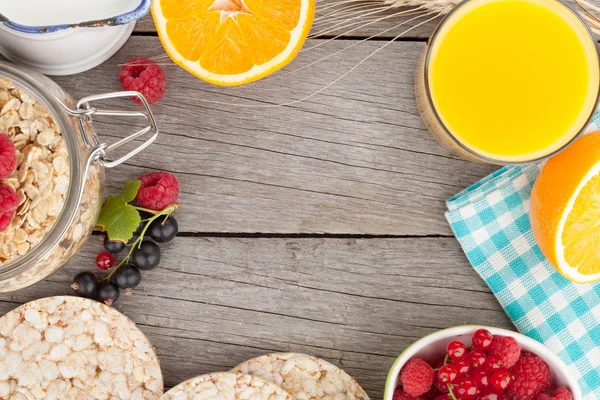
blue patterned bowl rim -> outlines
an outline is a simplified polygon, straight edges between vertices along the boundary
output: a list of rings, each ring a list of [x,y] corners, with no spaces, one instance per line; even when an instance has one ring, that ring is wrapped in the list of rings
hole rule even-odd
[[[115,16],[98,20],[93,20],[69,24],[63,24],[44,26],[32,26],[19,24],[12,21],[5,17],[0,12],[0,23],[9,28],[19,32],[31,34],[42,34],[51,33],[71,28],[86,27],[100,27],[121,25],[130,23],[139,20],[147,14],[151,6],[152,0],[140,0],[140,4],[134,10]]]

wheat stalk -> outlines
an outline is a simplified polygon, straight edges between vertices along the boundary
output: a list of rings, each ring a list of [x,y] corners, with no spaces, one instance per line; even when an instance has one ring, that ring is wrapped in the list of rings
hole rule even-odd
[[[444,14],[446,14],[452,10],[455,6],[461,2],[461,0],[372,0],[375,2],[382,2],[389,7],[393,8],[404,7],[421,7],[433,11]]]
[[[438,12],[442,14],[446,14],[452,10],[461,0],[371,0],[375,3],[382,3],[390,8],[407,7],[419,7]],[[574,0],[580,9],[579,12],[595,33],[600,34],[600,7],[586,0]]]

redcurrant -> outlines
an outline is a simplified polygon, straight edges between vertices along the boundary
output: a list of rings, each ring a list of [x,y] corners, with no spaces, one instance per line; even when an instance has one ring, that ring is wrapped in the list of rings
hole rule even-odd
[[[510,372],[506,369],[502,368],[495,371],[491,376],[490,383],[493,389],[497,391],[504,391],[508,387],[511,382],[512,378]]]
[[[115,261],[114,257],[111,253],[107,252],[102,252],[97,255],[96,260],[96,264],[99,269],[103,270],[107,270],[113,267]]]
[[[487,391],[480,393],[476,400],[500,400],[502,399],[501,394],[491,391]]]
[[[452,364],[448,364],[441,367],[438,372],[438,379],[443,383],[447,384],[455,382],[458,376],[458,372],[457,368],[453,365]]]
[[[468,378],[461,381],[455,386],[452,389],[453,393],[455,394],[457,398],[465,400],[474,399],[478,392],[477,383],[473,380]]]
[[[470,367],[469,363],[465,360],[462,359],[455,361],[451,364],[453,365],[457,368],[459,375],[465,375],[469,372],[470,368]]]
[[[474,368],[478,368],[484,366],[486,361],[486,354],[481,350],[472,350],[472,351],[468,353],[466,357],[467,361],[473,369]]]
[[[499,356],[495,355],[489,355],[486,359],[486,361],[485,366],[487,370],[492,371],[499,370],[497,369],[503,368],[503,362],[501,358]]]
[[[475,349],[484,350],[488,348],[491,344],[493,336],[488,330],[484,329],[477,329],[473,335],[472,339],[472,343]]]
[[[489,380],[490,380],[490,376],[489,376],[487,371],[483,369],[478,369],[471,372],[470,377],[472,379],[475,381],[479,390],[483,390],[488,388],[490,383]]]
[[[455,341],[450,342],[447,347],[447,353],[449,357],[453,360],[456,360],[461,358],[465,355],[466,351],[466,347],[464,343],[455,340]]]

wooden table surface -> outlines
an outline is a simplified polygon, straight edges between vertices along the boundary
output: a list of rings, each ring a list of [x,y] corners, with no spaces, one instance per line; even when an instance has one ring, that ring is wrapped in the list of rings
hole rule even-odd
[[[493,171],[495,167],[468,163],[449,153],[429,135],[418,116],[413,93],[413,74],[417,59],[435,23],[429,23],[392,43],[335,85],[310,99],[288,106],[267,108],[241,107],[235,104],[275,104],[301,98],[331,82],[400,32],[392,27],[403,20],[392,18],[330,41],[339,31],[308,41],[299,57],[283,71],[287,73],[347,47],[344,51],[294,73],[277,75],[241,88],[217,88],[195,78],[166,59],[150,18],[146,17],[124,47],[106,63],[84,74],[54,79],[76,98],[89,94],[121,90],[117,76],[121,64],[132,57],[160,57],[168,77],[167,96],[153,107],[162,134],[154,145],[125,164],[107,172],[106,194],[118,191],[124,180],[155,170],[168,170],[180,178],[182,209],[177,213],[181,234],[163,249],[163,260],[159,269],[144,274],[144,281],[131,297],[122,297],[115,306],[138,324],[158,350],[167,388],[198,374],[229,369],[243,360],[270,352],[295,351],[318,355],[344,368],[362,384],[373,400],[381,398],[388,369],[403,349],[419,338],[438,329],[464,324],[482,324],[508,328],[513,326],[492,294],[468,263],[444,218],[444,200]],[[94,257],[102,248],[99,237],[92,237],[79,255],[58,273],[27,289],[0,296],[0,315],[23,303],[41,297],[73,293],[68,286],[76,272],[95,269]],[[96,129],[110,141],[134,129],[130,121],[102,120]],[[388,32],[372,41],[362,39],[390,28]],[[318,8],[333,2],[321,0]],[[227,103],[218,106],[205,100]]]

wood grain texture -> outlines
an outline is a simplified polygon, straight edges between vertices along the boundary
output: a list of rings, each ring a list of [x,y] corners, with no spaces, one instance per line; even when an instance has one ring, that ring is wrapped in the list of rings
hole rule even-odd
[[[418,24],[420,20],[409,21],[413,16],[397,15],[405,8],[391,8],[384,5],[381,1],[373,0],[370,6],[364,2],[360,4],[353,4],[354,9],[342,5],[336,6],[339,0],[317,0],[317,11],[311,35],[322,35],[328,37],[370,37],[375,35],[379,38],[393,38],[405,30]],[[404,37],[414,39],[424,39],[430,36],[440,19],[439,18],[410,30]],[[135,32],[148,34],[157,32],[151,15],[149,14],[136,23]],[[378,17],[378,21],[370,20],[371,17]]]
[[[399,39],[424,40],[430,37],[442,17],[440,17],[416,27],[421,22],[429,17],[417,19],[412,22],[413,15],[398,15],[398,13],[406,10],[406,8],[390,8],[382,5],[383,1],[371,0],[372,6],[363,7],[366,3],[357,1],[354,5],[360,7],[353,10],[347,5],[335,6],[340,0],[317,0],[317,15],[310,35],[320,34],[327,37],[335,37],[366,38],[374,36],[379,39],[392,39],[409,28],[413,28]],[[151,15],[148,15],[137,23],[134,32],[148,34],[156,33],[156,29]],[[564,0],[574,9],[580,9],[574,0]],[[590,0],[596,7],[600,7],[600,0]],[[369,18],[378,17],[377,22]],[[372,14],[380,9],[385,11]]]
[[[403,349],[419,338],[438,329],[469,323],[513,328],[510,322],[484,283],[469,265],[454,238],[408,239],[320,239],[179,237],[163,248],[163,261],[157,270],[144,272],[144,281],[131,297],[121,297],[116,307],[136,322],[157,348],[168,387],[198,374],[227,369],[248,358],[275,351],[297,351],[321,356],[343,367],[365,387],[372,399],[380,399],[388,369]],[[99,237],[92,237],[83,250],[68,266],[45,281],[16,293],[0,295],[0,315],[25,302],[42,297],[73,293],[69,287],[72,278],[77,272],[94,269],[93,259],[102,246]],[[180,221],[185,219],[184,210],[180,210]]]
[[[235,104],[267,105],[299,99],[323,88],[380,46],[379,42],[363,43],[322,62],[286,76],[278,75],[241,88],[220,88],[204,83],[168,61],[163,61],[168,78],[167,96],[153,107],[161,132],[156,144],[127,163],[107,173],[108,192],[116,192],[125,178],[135,178],[147,171],[165,169],[176,173],[182,184],[182,201],[191,216],[180,221],[184,232],[309,233],[398,235],[450,235],[451,231],[443,216],[446,199],[494,170],[492,166],[472,164],[452,155],[434,140],[424,127],[416,110],[412,85],[416,60],[425,45],[411,42],[394,42],[336,84],[308,100],[287,106],[266,108],[242,107]],[[107,63],[76,77],[62,77],[55,80],[76,97],[121,89],[117,77],[120,64],[136,56],[165,55],[156,37],[132,37],[120,52]],[[285,71],[295,70],[355,42],[335,41],[301,54]],[[131,121],[105,120],[96,127],[110,141],[135,129]],[[125,100],[110,106],[129,106],[134,103]],[[310,40],[308,47],[323,44],[321,40]],[[219,106],[202,100],[224,102]]]

